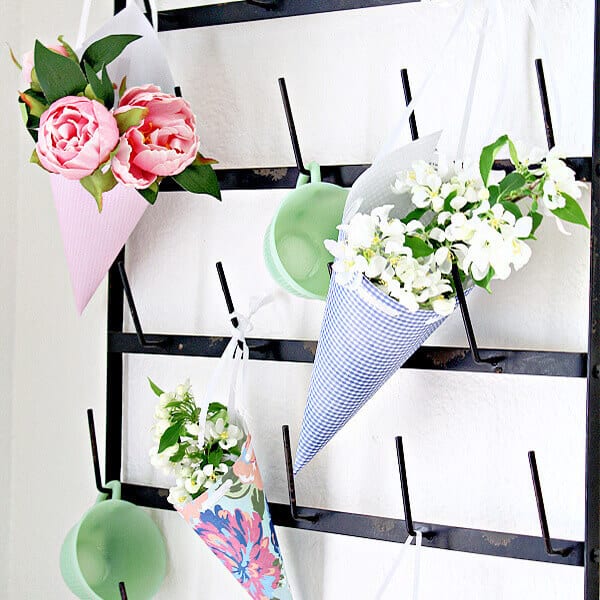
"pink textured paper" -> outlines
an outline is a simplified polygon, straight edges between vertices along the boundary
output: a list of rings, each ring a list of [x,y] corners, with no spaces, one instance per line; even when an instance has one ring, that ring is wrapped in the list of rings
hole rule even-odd
[[[50,175],[51,184],[77,309],[81,314],[108,271],[114,260],[141,218],[148,205],[138,192],[119,184],[112,190],[104,194],[103,211],[99,213],[94,198],[76,181],[70,181],[59,175]]]

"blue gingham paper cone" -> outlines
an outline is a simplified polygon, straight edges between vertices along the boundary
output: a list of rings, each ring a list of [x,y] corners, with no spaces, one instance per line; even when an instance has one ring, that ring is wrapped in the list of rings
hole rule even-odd
[[[334,271],[328,294],[295,461],[295,473],[306,465],[407,360],[445,319],[432,311],[422,310],[412,313],[365,278],[357,288],[346,287],[336,283]],[[399,172],[409,168],[418,160],[432,161],[440,135],[436,133],[420,139],[383,156],[357,179],[348,196],[344,214],[344,222],[348,222],[356,212],[370,213],[373,208],[387,204],[393,204],[392,216],[401,218],[414,208],[409,195],[393,194],[392,187]]]
[[[295,462],[296,473],[313,458],[406,361],[441,324],[446,318],[431,311],[421,310],[412,313],[364,278],[358,290],[337,284],[334,277],[331,283],[313,369]]]

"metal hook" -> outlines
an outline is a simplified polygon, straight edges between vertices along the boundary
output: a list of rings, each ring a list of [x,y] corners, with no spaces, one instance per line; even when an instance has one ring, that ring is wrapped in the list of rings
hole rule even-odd
[[[410,85],[408,75],[407,69],[403,68],[401,71],[401,77],[402,83],[405,99],[406,107],[412,102],[412,97]],[[411,135],[411,140],[416,141],[419,137],[415,114],[413,110],[409,116],[409,123]]]
[[[454,262],[452,265],[452,275],[460,308],[473,362],[477,364],[488,364],[495,366],[500,362],[506,357],[500,356],[483,359],[480,355],[472,325],[464,291],[460,277],[458,267]]]
[[[152,8],[149,0],[143,0],[144,9],[145,15],[151,25],[154,26],[152,15],[153,15]]]
[[[293,470],[293,463],[291,451],[291,447],[289,433],[289,425],[283,425],[282,428],[284,452],[286,468],[291,518],[296,521],[303,521],[314,522],[318,521],[318,514],[300,515],[299,516],[296,501],[295,480]]]
[[[292,113],[285,80],[282,76],[278,80],[285,113],[295,158],[297,167],[299,172],[306,175],[310,175],[310,172],[305,167],[303,163],[299,144],[295,125]]]
[[[542,59],[539,58],[535,60],[535,66],[537,75],[539,92],[541,101],[547,144],[550,151],[555,145],[555,140],[547,89]]]
[[[536,500],[540,524],[547,554],[550,555],[567,556],[572,552],[572,548],[554,549],[550,537],[547,519],[542,492],[535,453],[534,451],[529,451],[528,455],[532,479]]]
[[[248,4],[264,8],[268,10],[272,10],[278,7],[279,0],[246,0]]]
[[[142,329],[132,292],[128,279],[123,261],[118,261],[118,267],[120,276],[129,307],[137,337],[140,345],[145,348],[154,348],[159,347],[165,342],[165,338],[159,338],[147,339]]]
[[[122,600],[127,600],[127,594],[124,582],[120,582],[119,585],[119,589],[121,597]]]
[[[232,299],[229,288],[224,271],[222,263],[220,261],[216,263],[216,268],[218,275],[223,294],[225,299],[227,309],[229,314],[232,315],[235,311]],[[231,316],[231,322],[234,328],[237,328],[239,324],[239,320],[235,316]],[[238,341],[238,347],[243,350],[243,345],[241,341]]]
[[[401,487],[405,518],[406,529],[409,536],[416,536],[416,532],[412,518],[412,514],[411,510],[405,461],[402,437],[398,435],[395,439],[400,478]],[[423,538],[430,539],[434,537],[435,533],[431,531],[422,532]]]
[[[110,495],[112,494],[112,490],[103,486],[102,481],[99,458],[96,435],[95,428],[93,410],[88,408],[87,412],[89,435],[91,444],[93,463],[96,487],[99,492]]]
[[[178,97],[182,97],[182,93],[181,88],[180,86],[175,86],[174,88],[175,96]]]

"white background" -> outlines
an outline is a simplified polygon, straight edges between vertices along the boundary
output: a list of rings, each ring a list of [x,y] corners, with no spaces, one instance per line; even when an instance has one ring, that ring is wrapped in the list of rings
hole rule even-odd
[[[552,535],[573,539],[583,539],[585,394],[584,380],[408,371],[400,371],[296,480],[301,504],[402,518],[393,436],[404,435],[415,519],[477,528],[539,535],[526,451],[536,449]],[[1,95],[2,173],[0,357],[2,391],[0,429],[2,504],[0,574],[8,599],[68,598],[57,568],[61,538],[95,498],[84,408],[95,408],[102,449],[105,383],[105,290],[102,286],[81,318],[76,315],[47,177],[26,161],[32,149],[11,96]],[[305,159],[330,164],[369,163],[403,105],[399,70],[408,66],[414,92],[418,89],[459,10],[423,3],[162,34],[175,77],[197,112],[203,151],[219,159],[223,167],[291,165],[291,150],[276,79],[286,77]],[[285,191],[225,192],[223,202],[181,194],[164,195],[144,217],[130,242],[127,265],[145,330],[222,335],[229,331],[213,263],[223,260],[237,308],[245,311],[250,298],[273,288],[261,259],[262,234]],[[495,283],[493,297],[474,293],[469,300],[480,346],[586,351],[588,240],[583,230],[564,238],[549,221],[542,228],[530,265],[508,281]],[[509,55],[503,55],[498,21],[491,26],[467,145],[473,150],[504,131],[533,145],[545,144],[533,62],[541,49],[519,0],[505,0]],[[583,595],[583,569],[424,550],[422,599],[568,599]],[[280,529],[279,533],[295,597],[307,600],[370,599],[400,551],[398,545]],[[536,4],[550,49],[546,67],[557,83],[562,119],[555,126],[558,144],[570,155],[590,155],[591,130],[593,2],[581,0],[538,0]],[[252,362],[250,370],[252,428],[270,500],[284,503],[286,493],[280,425],[288,422],[296,445],[311,365]],[[146,462],[153,401],[145,384],[147,374],[167,388],[189,375],[200,390],[214,367],[214,360],[134,356],[125,360],[125,480],[149,483],[161,481]],[[152,512],[168,540],[169,573],[158,598],[241,600],[246,596],[176,514]],[[481,9],[452,48],[416,112],[422,134],[444,128],[443,147],[451,154],[456,146]],[[37,37],[48,43],[60,32],[74,40],[79,15],[72,2],[4,1],[0,36],[20,53]],[[256,318],[256,336],[316,339],[323,305],[288,297]],[[430,343],[465,345],[459,316],[452,316]],[[4,51],[0,58],[5,91],[18,87],[17,75]],[[95,2],[91,21],[97,26],[110,15],[109,2]],[[407,577],[399,576],[389,597],[401,597]],[[502,63],[509,61],[508,82],[501,90]],[[503,95],[501,112],[492,113],[498,93]]]

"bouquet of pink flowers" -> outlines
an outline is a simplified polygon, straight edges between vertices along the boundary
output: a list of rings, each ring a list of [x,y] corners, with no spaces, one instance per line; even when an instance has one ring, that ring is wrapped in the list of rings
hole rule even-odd
[[[47,47],[36,40],[34,51],[25,55],[21,65],[13,55],[13,61],[21,70],[26,90],[18,94],[26,128],[37,143],[30,160],[49,172],[80,183],[96,200],[98,210],[102,212],[103,194],[113,189],[119,183],[136,190],[152,205],[156,200],[160,184],[170,177],[184,190],[210,195],[220,200],[219,184],[211,166],[215,161],[200,155],[195,117],[188,102],[182,98],[163,92],[155,84],[128,88],[124,77],[118,88],[109,78],[107,67],[129,45],[142,36],[119,34],[102,38],[89,45],[80,59],[73,49],[59,36],[59,45]],[[119,99],[115,103],[117,90]]]

